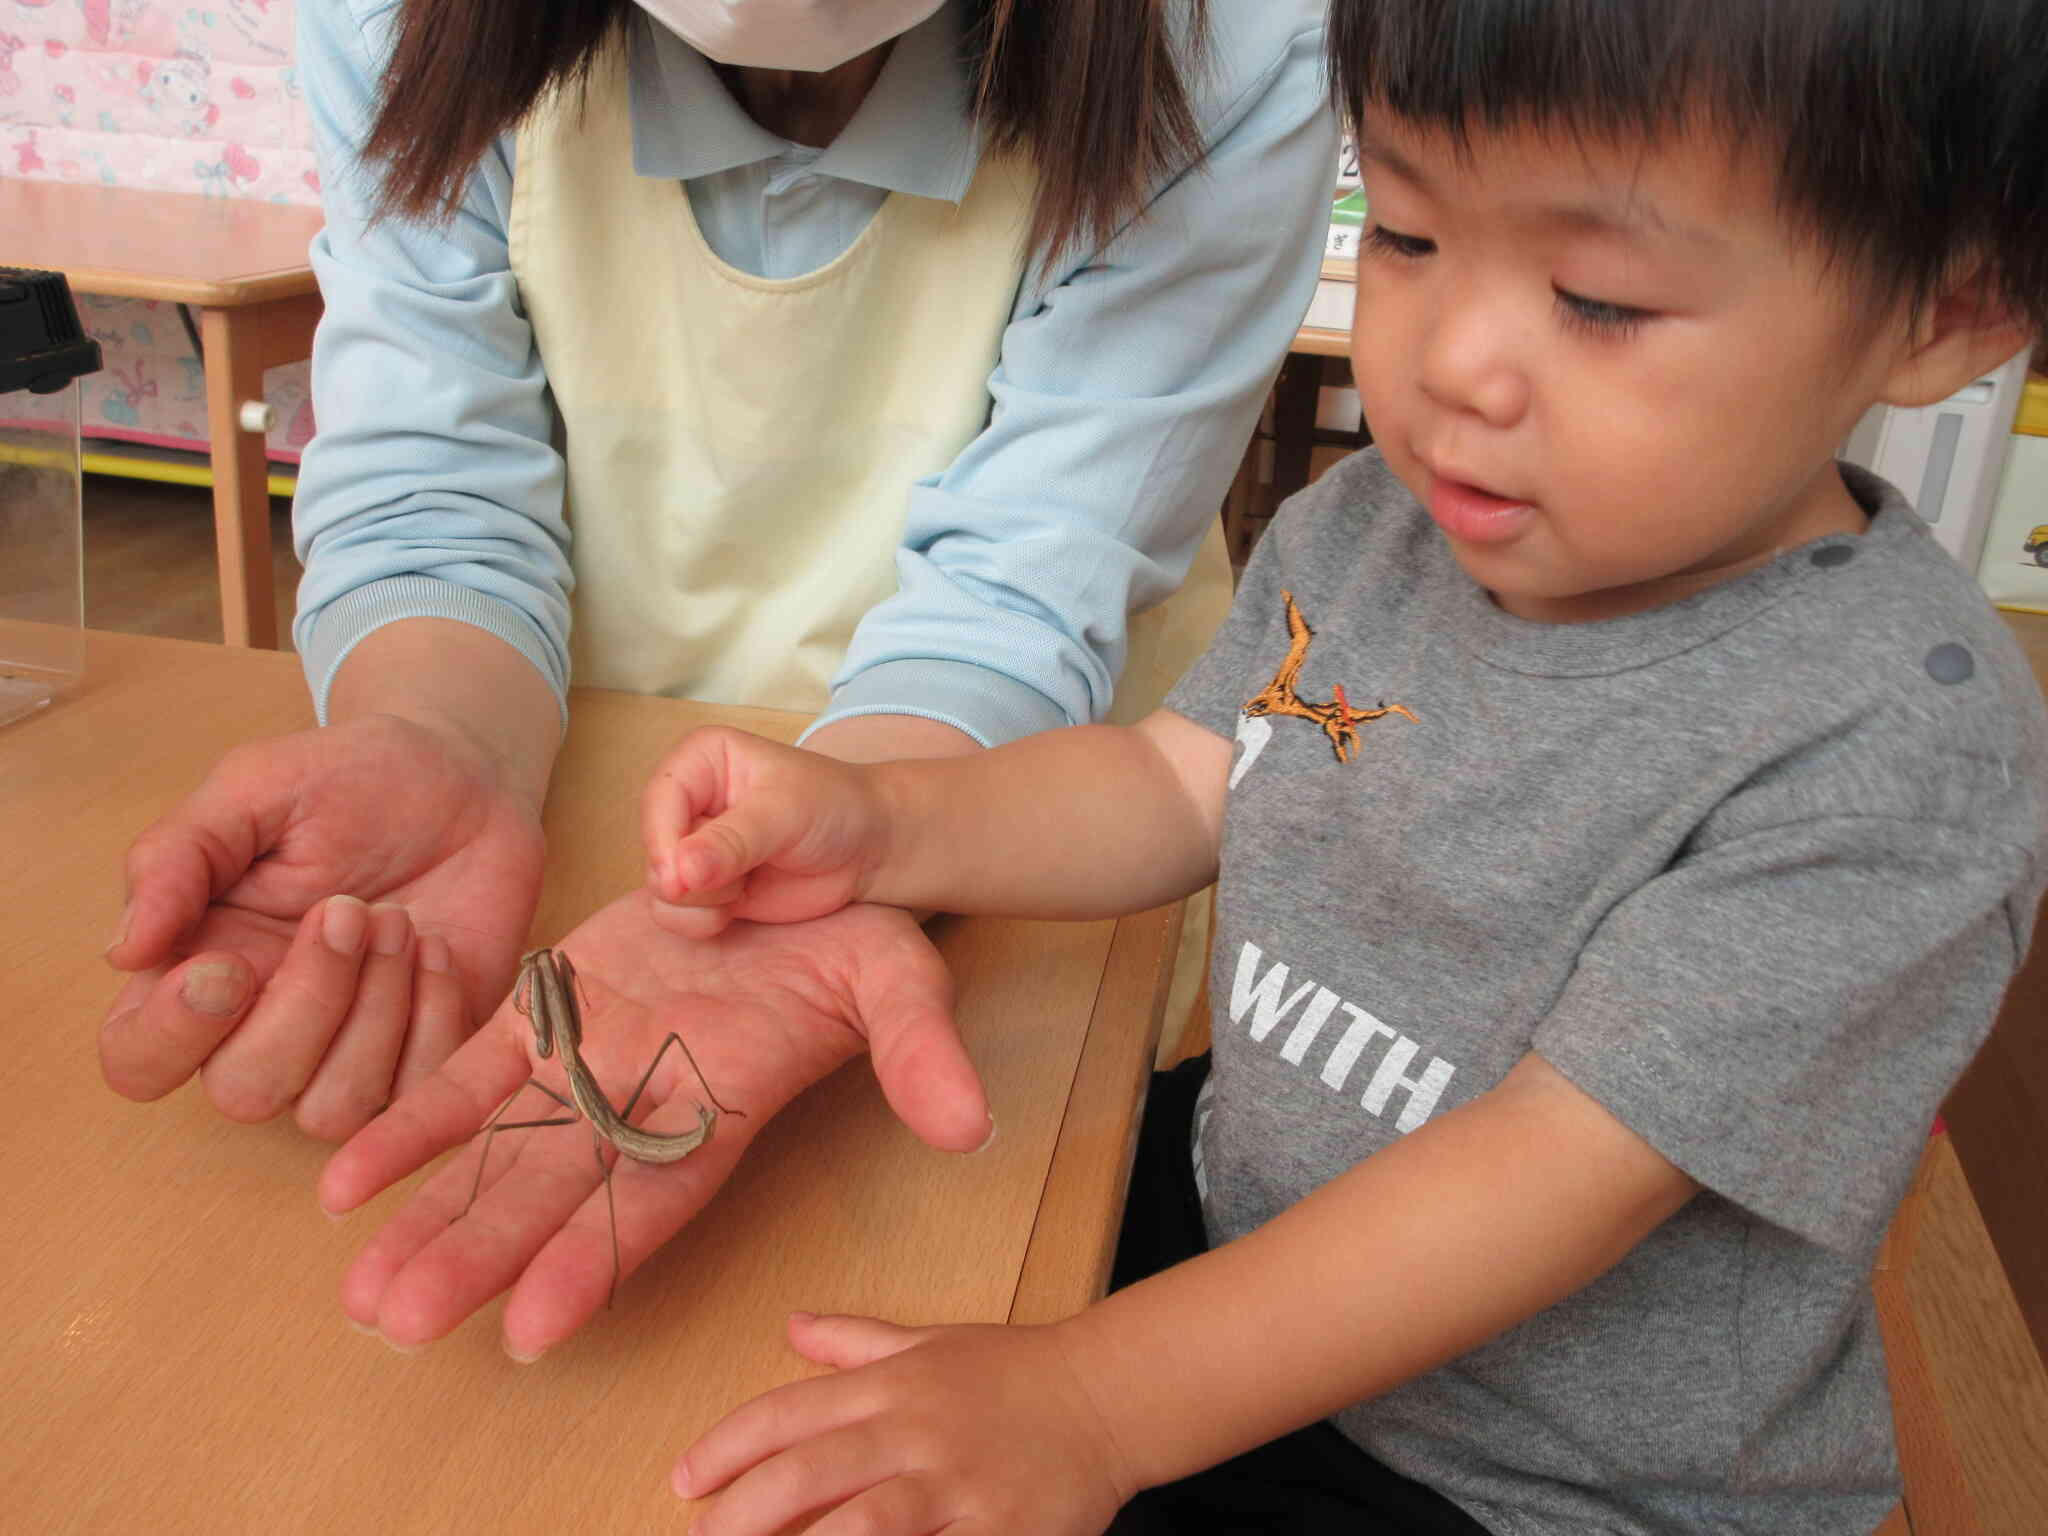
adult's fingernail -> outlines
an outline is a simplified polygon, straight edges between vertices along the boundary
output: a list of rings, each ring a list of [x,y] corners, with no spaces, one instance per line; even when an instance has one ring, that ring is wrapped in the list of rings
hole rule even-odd
[[[370,930],[372,947],[378,955],[394,956],[404,952],[410,933],[411,925],[409,915],[404,907],[394,904],[380,904],[370,910]]]
[[[359,952],[363,944],[368,924],[369,914],[367,906],[357,898],[338,894],[327,901],[322,918],[322,938],[331,951],[340,956],[351,957]]]
[[[103,951],[103,955],[110,954],[111,950],[125,943],[133,914],[133,901],[125,903],[117,921],[115,936]]]
[[[239,1010],[247,994],[247,974],[243,967],[229,962],[214,961],[195,964],[186,971],[181,983],[180,996],[185,1005],[196,1011],[217,1017],[229,1016]]]

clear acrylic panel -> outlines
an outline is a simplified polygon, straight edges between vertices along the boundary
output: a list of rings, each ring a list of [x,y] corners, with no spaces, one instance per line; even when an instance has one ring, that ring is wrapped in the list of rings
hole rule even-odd
[[[83,589],[78,384],[74,381],[47,395],[21,390],[0,394],[0,726],[31,715],[71,688],[81,676],[83,660]]]

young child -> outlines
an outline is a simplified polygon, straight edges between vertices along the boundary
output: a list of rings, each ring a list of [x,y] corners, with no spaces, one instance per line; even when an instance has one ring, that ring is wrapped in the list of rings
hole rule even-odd
[[[1336,92],[1357,127],[1372,222],[1360,264],[1352,363],[1376,443],[1289,503],[1257,549],[1227,626],[1161,712],[1134,728],[1064,730],[967,759],[852,767],[716,730],[685,739],[651,784],[645,818],[657,897],[767,921],[804,918],[852,900],[1081,919],[1144,909],[1220,878],[1212,1058],[1199,1105],[1156,1091],[1124,1251],[1198,1197],[1199,1229],[1153,1273],[1053,1327],[908,1330],[868,1319],[796,1317],[795,1347],[841,1370],[745,1404],[687,1449],[675,1483],[693,1497],[724,1489],[699,1529],[739,1536],[837,1505],[814,1530],[1076,1532],[1119,1529],[1869,1533],[1899,1496],[1870,1264],[1944,1095],[1974,1052],[2029,938],[2041,889],[2047,733],[2037,686],[1998,618],[1892,488],[1832,457],[1866,406],[1939,401],[2020,349],[2048,312],[2048,0],[1581,1],[1335,0],[1330,32]],[[1186,1186],[1144,1165],[1164,1141]]]

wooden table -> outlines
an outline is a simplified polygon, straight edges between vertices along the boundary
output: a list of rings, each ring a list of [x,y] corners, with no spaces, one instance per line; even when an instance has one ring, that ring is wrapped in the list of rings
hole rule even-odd
[[[229,645],[277,646],[266,452],[263,433],[242,428],[243,403],[261,401],[264,370],[308,357],[322,306],[309,262],[308,246],[324,221],[319,209],[223,198],[45,181],[0,180],[0,264],[63,271],[76,292],[178,303],[195,309],[203,353],[224,636]]]
[[[1002,1130],[989,1150],[969,1158],[932,1152],[899,1127],[859,1061],[804,1095],[769,1126],[705,1214],[622,1287],[617,1306],[530,1367],[501,1353],[494,1307],[418,1357],[402,1357],[347,1327],[336,1296],[344,1265],[401,1197],[393,1191],[345,1223],[324,1220],[311,1194],[325,1152],[282,1120],[252,1129],[219,1118],[191,1084],[155,1106],[119,1100],[97,1076],[96,1025],[116,983],[99,957],[118,909],[122,852],[133,833],[195,783],[227,744],[311,723],[296,663],[282,654],[93,633],[81,692],[0,736],[0,947],[8,1006],[0,1040],[6,1324],[0,1331],[0,1525],[33,1532],[533,1532],[682,1530],[687,1510],[666,1491],[673,1456],[726,1408],[808,1369],[782,1343],[782,1318],[795,1306],[935,1321],[1046,1320],[1081,1306],[1103,1286],[1143,1080],[1149,1068],[1178,921],[1178,906],[1113,923],[949,922],[937,932],[959,986],[959,1016]],[[795,717],[582,691],[547,813],[555,858],[535,933],[549,939],[638,878],[637,789],[657,755],[688,724],[725,718],[789,736]]]

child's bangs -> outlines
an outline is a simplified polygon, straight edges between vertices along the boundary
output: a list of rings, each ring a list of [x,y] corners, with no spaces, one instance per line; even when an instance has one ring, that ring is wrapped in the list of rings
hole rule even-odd
[[[1354,124],[1385,110],[1468,143],[1474,133],[1533,126],[1596,139],[1657,141],[1704,128],[1773,157],[1785,214],[1829,253],[1854,263],[1882,296],[1919,305],[1938,292],[1961,252],[1982,253],[2006,301],[2038,323],[2048,316],[2048,243],[2038,235],[2048,217],[2048,4],[2040,0],[1333,0],[1327,34],[1332,94]]]
[[[1625,0],[1339,0],[1332,7],[1328,44],[1337,99],[1355,122],[1367,104],[1455,134],[1537,123],[1596,136],[1658,137],[1672,128],[1688,102],[1696,111],[1744,77],[1722,54],[1730,51],[1735,30],[1713,19],[1722,6],[1750,11],[1748,0],[1717,0],[1712,4]],[[1715,116],[1733,126],[1754,114],[1754,103],[1712,103]]]

